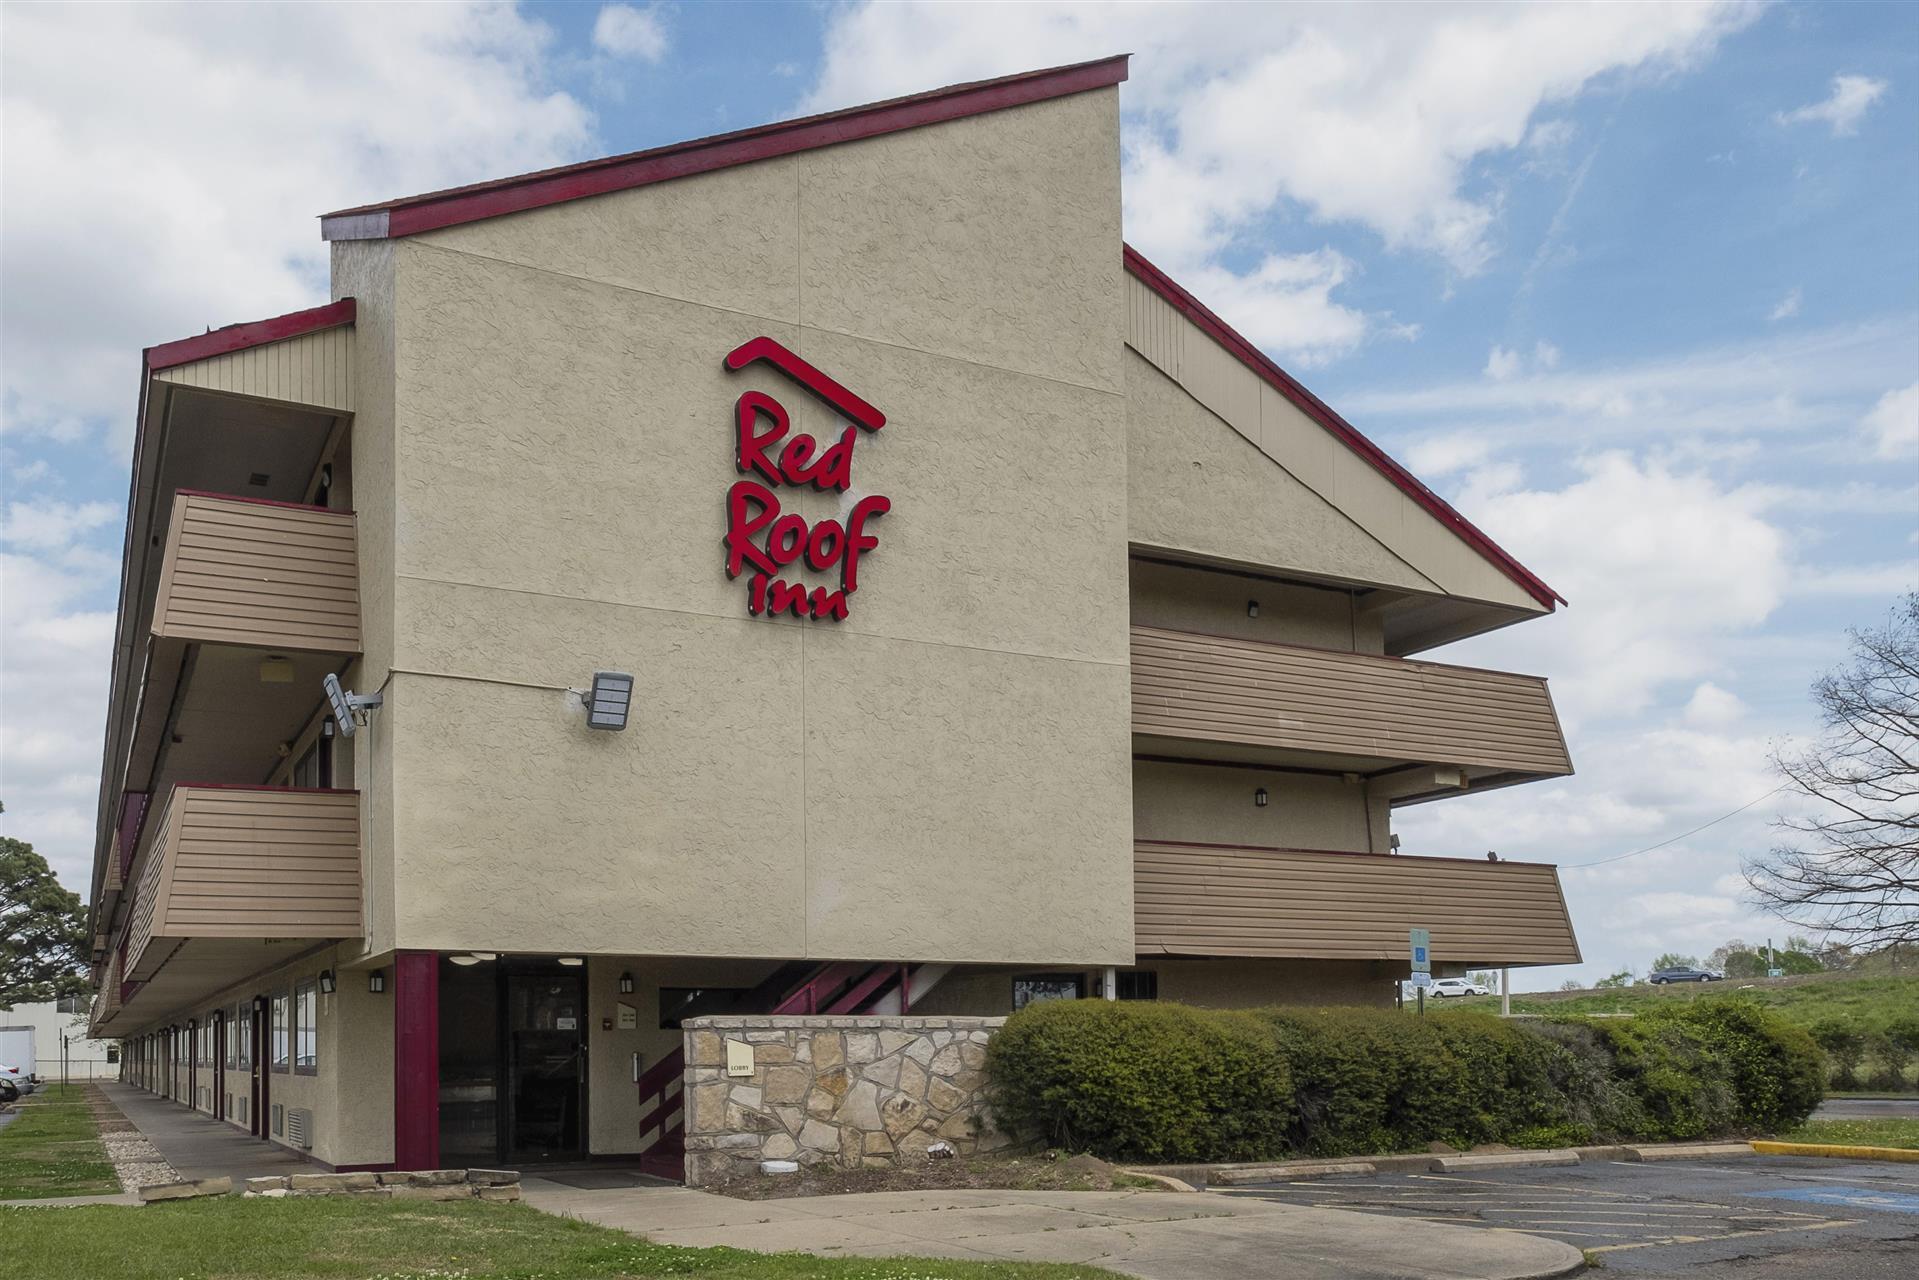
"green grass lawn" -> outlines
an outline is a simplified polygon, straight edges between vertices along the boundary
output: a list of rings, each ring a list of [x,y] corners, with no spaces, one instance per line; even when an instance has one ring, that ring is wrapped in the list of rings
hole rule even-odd
[[[1919,1017],[1919,976],[1901,977],[1833,973],[1783,979],[1652,985],[1642,983],[1631,988],[1522,994],[1512,996],[1512,1009],[1515,1014],[1576,1015],[1637,1012],[1667,1003],[1741,995],[1765,1005],[1791,1021],[1807,1026],[1830,1017],[1876,1028],[1897,1017]],[[1497,1007],[1497,996],[1468,998],[1457,1003],[1467,1007]]]
[[[20,1100],[17,1106],[19,1117],[0,1131],[0,1200],[117,1193],[121,1189],[98,1138],[97,1128],[81,1085],[53,1085]]]
[[[1118,1280],[1111,1272],[1082,1266],[754,1254],[733,1249],[660,1246],[614,1230],[508,1204],[379,1201],[342,1197],[271,1199],[222,1197],[142,1207],[96,1206],[60,1209],[0,1208],[0,1277],[64,1277],[68,1280],[492,1280],[652,1280],[656,1277],[695,1276],[727,1280]]]
[[[1812,1120],[1790,1132],[1780,1135],[1781,1141],[1911,1149],[1919,1149],[1919,1119],[1905,1118],[1867,1118]]]

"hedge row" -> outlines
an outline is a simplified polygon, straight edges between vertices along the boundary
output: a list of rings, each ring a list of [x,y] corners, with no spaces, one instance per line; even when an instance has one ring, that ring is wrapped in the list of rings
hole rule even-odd
[[[1821,1051],[1805,1032],[1752,1003],[1719,1001],[1662,1009],[1630,1019],[1505,1020],[1466,1010],[1418,1017],[1396,1011],[1362,1009],[1215,1011],[1152,1003],[1059,1000],[1035,1005],[1012,1017],[987,1048],[995,1118],[1006,1131],[1047,1144],[1123,1160],[1165,1162],[1242,1160],[1301,1154],[1327,1156],[1420,1149],[1437,1140],[1461,1147],[1491,1142],[1531,1146],[1626,1140],[1677,1140],[1785,1130],[1809,1115],[1824,1093]]]

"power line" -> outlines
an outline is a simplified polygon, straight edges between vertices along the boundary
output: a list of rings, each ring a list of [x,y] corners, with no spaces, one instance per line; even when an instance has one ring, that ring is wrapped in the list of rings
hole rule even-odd
[[[1567,864],[1566,869],[1576,869],[1601,865],[1634,857],[1666,847],[1725,821],[1773,796],[1789,788],[1791,784],[1783,784],[1719,817],[1687,831],[1650,846],[1629,852],[1580,864]]]

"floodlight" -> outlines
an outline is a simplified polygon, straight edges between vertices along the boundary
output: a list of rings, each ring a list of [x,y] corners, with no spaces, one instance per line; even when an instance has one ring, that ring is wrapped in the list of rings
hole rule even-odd
[[[363,695],[354,693],[343,688],[336,674],[328,673],[322,681],[331,710],[334,722],[338,724],[342,736],[351,737],[356,730],[356,714],[382,706],[384,697],[378,693]]]
[[[591,690],[584,696],[588,728],[600,730],[619,731],[626,727],[635,680],[631,674],[613,671],[596,671],[593,676]]]

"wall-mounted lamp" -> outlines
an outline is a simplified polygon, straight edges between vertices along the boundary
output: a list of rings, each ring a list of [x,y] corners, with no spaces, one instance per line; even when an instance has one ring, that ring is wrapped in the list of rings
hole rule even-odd
[[[189,1018],[186,1025],[186,1029],[191,1032],[197,1029],[198,1023],[196,1018]]]
[[[259,678],[262,683],[293,683],[295,675],[294,666],[291,660],[281,655],[270,655],[259,662]]]
[[[1254,802],[1257,807],[1266,807],[1269,802],[1269,795],[1266,788],[1262,787],[1256,789],[1254,796]]]
[[[331,970],[322,970],[318,977],[318,989],[321,994],[330,995],[335,993],[337,986],[335,975]]]
[[[327,697],[333,718],[342,736],[350,737],[354,734],[357,724],[365,722],[366,713],[383,705],[383,696],[379,694],[357,694],[343,688],[336,674],[329,673],[323,677],[323,689]]]
[[[385,993],[386,985],[384,970],[376,969],[369,972],[368,979],[368,989],[370,993],[377,994]]]
[[[623,972],[618,978],[618,990],[620,994],[632,994],[635,989],[634,979],[630,973]]]
[[[564,956],[558,958],[557,963],[562,966],[569,967],[581,967],[584,963],[584,958],[573,956]]]
[[[471,954],[456,954],[447,957],[452,964],[463,967],[467,967],[479,963],[478,957]]]
[[[1247,616],[1250,618],[1258,618],[1260,606],[1258,600],[1249,600],[1247,603]]]
[[[593,676],[591,690],[581,696],[587,713],[587,724],[590,729],[620,731],[626,727],[635,680],[631,674],[613,671],[596,671]]]

